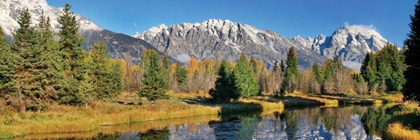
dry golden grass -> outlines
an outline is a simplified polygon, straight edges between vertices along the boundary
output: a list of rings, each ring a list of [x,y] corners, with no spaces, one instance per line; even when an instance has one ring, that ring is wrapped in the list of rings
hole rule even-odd
[[[171,91],[169,92],[168,92],[172,98],[181,99],[185,99],[200,98],[211,98],[210,94],[206,93],[208,92],[201,91],[203,92],[194,93],[180,92],[176,92],[176,93]]]
[[[339,100],[337,101],[341,104],[368,104],[379,105],[383,104],[383,100],[379,99],[376,99],[371,97],[351,96],[344,96],[326,95],[316,95],[321,98],[325,98],[335,100]]]
[[[100,130],[101,127],[108,126],[116,126],[122,124],[129,124],[159,120],[163,120],[188,117],[210,115],[217,115],[221,113],[227,113],[249,111],[262,111],[272,109],[280,109],[285,106],[281,103],[273,103],[249,99],[249,100],[244,99],[234,103],[229,103],[217,105],[208,105],[190,104],[177,100],[173,100],[158,100],[153,104],[148,102],[140,106],[138,105],[123,105],[107,101],[95,104],[94,106],[84,107],[79,107],[60,105],[50,105],[45,112],[28,112],[24,113],[10,112],[0,115],[0,138],[9,138],[18,136],[22,136],[30,134],[42,134],[86,132],[90,136],[89,132]]]
[[[270,102],[258,100],[252,99],[241,99],[238,101],[245,103],[257,104],[262,106],[263,108],[263,110],[268,110],[275,109],[284,108],[284,104],[281,102]]]
[[[404,127],[401,123],[397,122],[395,123],[389,124],[387,130],[387,138],[391,139],[400,140],[419,140],[420,138],[420,132],[416,130],[411,130]]]
[[[219,115],[207,115],[205,116],[201,116],[193,117],[186,119],[180,118],[167,120],[157,121],[148,121],[139,123],[110,126],[102,126],[97,129],[96,130],[82,133],[59,133],[47,134],[27,135],[22,138],[25,139],[64,139],[69,138],[76,137],[79,139],[88,139],[92,138],[96,136],[100,133],[107,135],[108,134],[115,134],[116,132],[137,131],[141,133],[147,132],[148,130],[156,128],[164,128],[169,126],[170,125],[175,125],[177,128],[179,125],[183,125],[188,124],[188,127],[191,127],[191,129],[194,129],[197,125],[202,124],[206,124],[211,120],[216,121],[220,121],[220,117],[217,116]]]
[[[386,101],[384,102],[395,102],[399,103],[403,102],[403,97],[404,97],[402,93],[396,93],[394,94],[387,94],[381,95],[380,94],[379,99]]]
[[[99,105],[94,108],[90,107],[86,108],[82,107],[76,107],[57,105],[53,105],[45,112],[36,113],[32,112],[22,113],[24,114],[14,113],[0,116],[0,122],[7,125],[0,125],[0,138],[7,138],[29,134],[50,133],[63,133],[86,132],[96,130],[100,126],[105,126],[141,122],[155,120],[160,120],[204,115],[217,114],[222,110],[220,108],[198,105],[190,105],[174,100],[157,100],[154,105],[134,106],[122,105],[106,102]]]
[[[296,94],[291,94],[287,96],[294,97],[302,98],[304,99],[316,101],[322,103],[327,106],[338,106],[339,103],[338,100],[334,99],[330,99],[318,97],[304,95],[302,94],[294,95]]]

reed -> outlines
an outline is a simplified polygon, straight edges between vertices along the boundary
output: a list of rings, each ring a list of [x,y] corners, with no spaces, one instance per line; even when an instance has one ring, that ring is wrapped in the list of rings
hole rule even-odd
[[[408,100],[410,101],[406,101],[404,102],[400,105],[401,107],[400,115],[402,112],[402,114],[411,113],[415,113],[419,114],[420,111],[419,104],[418,102],[413,100]]]
[[[416,130],[411,130],[406,128],[400,123],[399,122],[395,122],[388,125],[386,133],[388,139],[403,140],[416,140],[420,139],[420,132]]]

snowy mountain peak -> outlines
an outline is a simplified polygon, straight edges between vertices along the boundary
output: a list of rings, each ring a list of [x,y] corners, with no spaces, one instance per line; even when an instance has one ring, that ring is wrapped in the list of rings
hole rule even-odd
[[[187,23],[175,24],[168,27],[163,25],[157,27],[153,27],[141,34],[137,32],[132,36],[143,39],[154,45],[161,51],[173,56],[187,56],[197,58],[201,60],[212,58],[217,55],[223,55],[224,59],[234,60],[242,51],[264,61],[268,65],[273,63],[274,60],[284,59],[288,49],[293,46],[297,50],[302,62],[308,65],[314,62],[322,63],[324,58],[331,58],[337,55],[341,59],[347,64],[356,64],[353,69],[358,69],[367,52],[375,52],[381,49],[387,42],[373,26],[357,25],[346,25],[338,29],[330,36],[321,34],[313,38],[308,37],[304,38],[298,35],[292,38],[284,37],[270,30],[261,30],[250,25],[233,22],[229,20],[213,19],[209,19],[198,23]]]
[[[372,25],[368,26],[364,25],[352,25],[344,24],[346,25],[342,27],[337,30],[334,34],[335,35],[339,34],[344,35],[350,35],[355,36],[359,35],[363,36],[367,38],[377,37],[379,39],[385,40],[379,33],[379,31]]]
[[[18,28],[17,20],[21,12],[25,8],[27,8],[31,14],[32,20],[32,25],[37,24],[43,10],[44,15],[51,18],[51,24],[52,28],[57,32],[56,25],[58,25],[57,18],[63,13],[61,8],[57,8],[49,6],[46,0],[2,0],[0,3],[0,17],[2,17],[0,20],[0,24],[4,30],[6,35],[11,36],[14,30]],[[88,30],[94,30],[99,31],[103,29],[88,19],[79,15],[76,15],[76,19],[77,19],[79,23],[79,27],[81,32]]]
[[[263,38],[257,36],[258,33],[266,33],[266,31],[259,30],[252,26],[244,24],[233,22],[229,20],[213,19],[203,20],[201,23],[186,23],[184,22],[180,24],[175,24],[168,27],[162,24],[157,27],[153,27],[146,31],[141,34],[137,33],[134,34],[133,37],[147,40],[159,34],[163,33],[168,35],[174,31],[171,29],[175,29],[177,36],[183,36],[187,35],[187,32],[193,29],[197,30],[204,31],[215,37],[219,37],[226,41],[229,40],[232,42],[239,40],[232,35],[237,34],[246,35],[250,38],[249,42],[250,41],[258,43],[261,43]]]

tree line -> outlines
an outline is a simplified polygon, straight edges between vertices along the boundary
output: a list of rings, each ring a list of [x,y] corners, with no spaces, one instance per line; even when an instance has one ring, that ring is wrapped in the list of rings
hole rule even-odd
[[[289,50],[286,62],[276,60],[271,69],[267,69],[263,62],[252,57],[249,59],[243,52],[236,63],[225,60],[199,60],[192,58],[186,66],[178,63],[170,63],[167,55],[160,56],[156,51],[148,49],[143,52],[141,62],[137,64],[131,64],[131,57],[128,52],[123,59],[111,59],[107,54],[106,44],[102,41],[91,46],[89,52],[82,49],[83,38],[78,34],[78,26],[75,15],[70,11],[70,5],[66,5],[58,19],[58,34],[52,31],[49,18],[42,15],[36,25],[32,26],[31,16],[27,8],[23,10],[18,19],[19,27],[14,33],[11,45],[7,45],[4,33],[0,29],[0,89],[1,97],[10,105],[22,111],[31,110],[42,110],[50,104],[54,103],[72,105],[88,105],[93,102],[112,98],[122,92],[136,93],[140,97],[145,97],[150,100],[169,98],[168,91],[189,93],[208,92],[215,102],[227,102],[236,100],[242,97],[246,98],[259,95],[269,95],[277,97],[282,97],[287,93],[297,92],[319,94],[352,94],[367,95],[390,92],[409,91],[408,85],[413,84],[405,84],[407,73],[406,69],[413,69],[410,53],[413,49],[409,46],[405,49],[399,50],[396,45],[388,44],[380,51],[366,54],[360,72],[345,68],[338,56],[327,60],[322,64],[314,63],[310,69],[301,72],[298,68],[298,59],[292,46]],[[408,77],[407,82],[411,82]]]
[[[22,111],[31,110],[41,110],[51,103],[56,103],[72,105],[86,105],[91,101],[114,96],[122,90],[122,81],[121,62],[118,60],[110,59],[106,52],[106,46],[104,42],[95,43],[91,48],[91,52],[86,52],[82,47],[83,39],[78,33],[78,26],[75,15],[70,10],[70,5],[66,4],[62,14],[58,19],[58,34],[52,31],[49,17],[45,17],[42,12],[40,19],[36,25],[32,27],[31,15],[28,9],[23,9],[18,19],[19,28],[12,33],[14,37],[10,46],[6,43],[5,36],[2,30],[0,30],[0,55],[1,59],[0,78],[0,88],[1,98],[5,99],[6,103]]]

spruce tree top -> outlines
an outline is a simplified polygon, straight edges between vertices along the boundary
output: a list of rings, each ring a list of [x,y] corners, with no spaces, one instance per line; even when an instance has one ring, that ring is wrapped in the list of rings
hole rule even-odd
[[[405,40],[404,44],[407,45],[408,49],[408,51],[406,51],[405,56],[406,56],[405,61],[408,66],[411,66],[420,67],[420,61],[417,59],[419,58],[418,56],[420,53],[420,0],[415,6],[415,8],[414,16],[412,15],[410,16],[411,22],[409,25],[411,30],[410,31],[407,35],[408,38]]]
[[[294,50],[294,47],[292,47],[289,49],[288,56],[286,63],[286,67],[287,67],[286,71],[287,71],[294,72],[292,73],[298,72],[298,60],[296,54]]]

